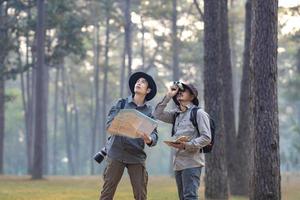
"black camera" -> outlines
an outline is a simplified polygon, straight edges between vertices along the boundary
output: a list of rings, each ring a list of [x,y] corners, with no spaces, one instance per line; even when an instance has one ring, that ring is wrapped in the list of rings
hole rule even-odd
[[[106,149],[104,146],[100,151],[95,154],[93,158],[94,158],[94,159],[97,163],[101,164],[102,160],[103,161],[107,154]]]

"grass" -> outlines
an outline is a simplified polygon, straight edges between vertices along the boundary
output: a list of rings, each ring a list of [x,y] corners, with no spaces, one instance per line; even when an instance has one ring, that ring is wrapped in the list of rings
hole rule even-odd
[[[101,187],[103,182],[101,177],[48,177],[43,180],[34,181],[25,176],[20,177],[14,176],[0,176],[0,199],[3,200],[87,200],[98,199]],[[164,176],[157,177],[155,176],[150,176],[148,188],[148,200],[178,200],[176,187],[174,179]],[[300,199],[300,174],[296,175],[287,175],[282,178],[282,199],[287,200],[296,200]],[[115,197],[116,200],[133,200],[132,189],[128,177],[124,176],[121,181],[117,190]],[[200,192],[200,198],[204,200],[204,187],[201,185]],[[246,198],[236,197],[231,197],[230,200],[243,200]]]

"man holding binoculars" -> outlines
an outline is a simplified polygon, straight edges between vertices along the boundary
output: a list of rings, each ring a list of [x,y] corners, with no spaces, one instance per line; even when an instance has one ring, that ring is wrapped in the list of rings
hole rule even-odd
[[[167,123],[173,124],[172,135],[177,138],[182,137],[189,138],[188,141],[182,141],[169,145],[177,149],[173,159],[173,168],[175,172],[176,183],[180,200],[198,200],[198,191],[200,184],[200,180],[201,170],[204,165],[204,156],[202,148],[210,144],[211,140],[210,120],[208,114],[202,109],[198,109],[199,102],[197,89],[191,84],[187,84],[177,81],[169,89],[162,101],[158,103],[155,109],[154,114],[155,117],[160,120]],[[177,106],[177,108],[169,111],[164,110],[171,99],[171,97]],[[195,117],[197,127],[195,127],[191,120],[191,114],[195,107],[197,110]]]

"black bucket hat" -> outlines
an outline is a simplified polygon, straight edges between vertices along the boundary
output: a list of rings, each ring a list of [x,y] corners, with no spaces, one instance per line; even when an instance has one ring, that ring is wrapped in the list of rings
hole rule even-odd
[[[154,98],[157,92],[157,89],[156,84],[152,77],[149,75],[143,72],[137,72],[133,74],[132,74],[129,79],[129,86],[132,94],[134,94],[134,88],[136,83],[139,78],[145,78],[147,81],[150,89],[151,89],[150,93],[147,94],[145,98],[146,101],[149,101]]]
[[[188,84],[180,83],[183,85],[184,89],[188,89],[191,93],[192,95],[193,93],[194,99],[192,101],[193,104],[197,106],[199,106],[198,94],[198,90],[196,88],[193,84]],[[176,105],[180,105],[180,104],[177,100],[177,95],[179,94],[176,94],[173,98],[173,100]]]

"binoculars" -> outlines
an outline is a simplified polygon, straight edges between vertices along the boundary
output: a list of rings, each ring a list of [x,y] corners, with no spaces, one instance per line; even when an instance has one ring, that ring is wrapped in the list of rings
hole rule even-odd
[[[184,91],[184,87],[182,82],[178,81],[174,81],[173,84],[175,86],[179,88],[179,91]],[[176,88],[172,88],[172,90],[176,90]]]

